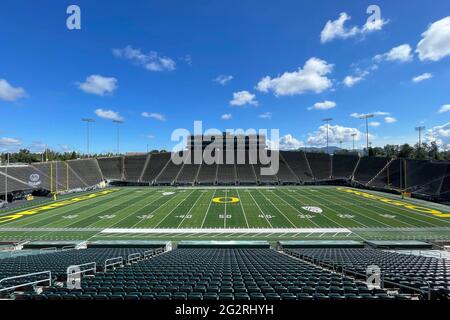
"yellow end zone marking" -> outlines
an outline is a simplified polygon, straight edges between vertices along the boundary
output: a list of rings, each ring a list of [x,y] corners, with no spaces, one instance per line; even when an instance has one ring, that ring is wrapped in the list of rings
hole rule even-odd
[[[431,214],[438,217],[450,218],[450,213],[444,213],[438,210],[415,205],[405,202],[392,199],[386,198],[368,193],[355,190],[351,189],[337,187],[336,189],[342,191],[353,194],[361,196],[369,199],[376,200],[393,205],[406,208],[415,211],[423,213]]]
[[[24,217],[22,216],[34,215],[42,212],[76,203],[112,193],[121,189],[108,189],[103,191],[73,198],[49,204],[34,208],[14,213],[6,216],[0,217],[0,224],[3,223],[12,221]]]
[[[225,204],[234,203],[238,203],[240,201],[239,198],[235,197],[216,197],[212,199],[212,202],[217,203]]]

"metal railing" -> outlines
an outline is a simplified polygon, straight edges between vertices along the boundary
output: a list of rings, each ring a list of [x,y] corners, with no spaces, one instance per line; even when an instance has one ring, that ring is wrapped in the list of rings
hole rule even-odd
[[[129,264],[133,262],[138,261],[141,259],[142,255],[139,253],[131,253],[133,254],[129,254],[127,259],[127,263]]]
[[[97,263],[95,262],[89,262],[91,263],[86,263],[78,265],[70,265],[67,269],[67,275],[69,278],[69,275],[83,274],[91,271],[95,274],[97,270]],[[89,268],[81,270],[81,267],[85,267],[88,266],[92,266]],[[80,270],[78,271],[72,271],[76,269],[77,268]]]
[[[52,285],[52,280],[51,271],[41,271],[43,272],[39,272],[21,275],[4,278],[0,280],[0,292],[8,291],[14,289],[31,285],[35,285],[39,283],[46,282],[48,282],[49,287],[50,286]],[[1,288],[2,283],[12,280],[31,277],[40,275],[44,275],[44,274],[49,276],[45,278],[38,280],[31,280],[27,282],[13,285],[5,287],[6,288]]]
[[[151,250],[144,251],[143,254],[143,259],[146,259],[155,255],[155,250],[151,249]]]
[[[39,251],[41,252],[39,253],[55,252],[57,251],[57,248],[55,247],[50,247],[48,248],[41,248]]]
[[[123,265],[123,257],[121,256],[113,258],[112,258],[105,260],[104,265],[104,271],[106,271],[108,267],[112,267],[118,265]]]
[[[355,280],[360,279],[366,279],[367,275],[355,271],[350,269],[346,269],[344,265],[333,261],[324,261],[318,258],[312,257],[307,256],[293,250],[285,249],[284,252],[297,258],[306,261],[310,262],[318,266],[327,268],[336,272],[340,271],[342,276],[353,275]],[[421,296],[424,296],[425,292],[420,289],[395,282],[388,280],[387,281],[382,273],[381,276],[381,288],[384,289],[386,288],[386,283],[391,288],[397,288],[406,289],[416,293]],[[431,284],[427,281],[428,290],[427,295],[427,299],[431,301]]]

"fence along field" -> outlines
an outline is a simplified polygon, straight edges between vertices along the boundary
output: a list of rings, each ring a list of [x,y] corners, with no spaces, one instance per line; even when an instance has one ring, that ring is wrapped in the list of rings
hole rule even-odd
[[[4,213],[0,217],[0,240],[27,239],[55,240],[60,239],[139,239],[160,238],[177,240],[184,239],[278,239],[308,238],[313,239],[371,238],[380,239],[450,239],[450,209],[446,206],[410,199],[401,199],[395,196],[339,187],[303,187],[251,188],[122,188],[108,189],[31,208],[25,208]]]

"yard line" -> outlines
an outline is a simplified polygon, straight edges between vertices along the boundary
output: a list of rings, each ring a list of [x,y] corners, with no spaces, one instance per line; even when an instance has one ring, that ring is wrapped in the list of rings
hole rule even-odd
[[[275,193],[277,192],[273,192],[273,194],[283,201],[285,203],[296,211],[300,214],[304,214],[303,213],[289,203],[284,199],[280,197],[280,196]],[[315,222],[312,220],[308,218],[307,218],[311,223],[315,225],[315,226],[320,228],[320,225]],[[280,212],[281,212],[278,208],[274,205],[275,208]],[[269,201],[272,203],[270,200]]]
[[[367,208],[364,207],[366,204],[371,207],[385,211],[389,213],[393,213],[384,208],[375,206],[372,202],[367,201],[367,202],[360,201],[359,199],[354,199],[350,197],[348,197],[349,201],[348,201],[344,200],[344,204],[352,204],[350,200],[358,203],[358,207],[362,210],[368,211],[370,215],[371,214],[377,213],[378,215],[378,212],[372,211]],[[414,225],[404,221],[396,220],[394,221],[397,222],[408,225],[412,227],[417,227],[417,225]],[[341,198],[345,198],[346,194],[341,196],[343,197]],[[412,218],[410,218],[418,221],[420,221],[419,220]],[[337,195],[333,197],[337,198]],[[391,224],[390,227],[394,227]],[[428,223],[428,224],[433,225],[433,224]],[[383,223],[380,221],[379,221],[379,222]]]
[[[323,215],[321,216],[333,222],[343,228],[347,228],[341,224],[333,219],[326,215]],[[324,207],[333,212],[336,214],[340,214],[340,213],[330,207],[323,205]],[[282,192],[296,201],[302,203],[300,204],[304,204],[295,198],[287,193],[283,192],[283,190],[280,191]],[[353,221],[356,222],[358,224],[363,226],[364,227],[369,228],[369,227],[358,221]],[[304,197],[310,200],[306,195],[301,195]],[[314,202],[313,200],[312,202]]]
[[[259,190],[258,191],[262,196],[266,198],[269,203],[282,215],[285,219],[291,223],[291,225],[295,227],[296,229],[297,227],[286,215],[285,216],[283,212],[279,210],[277,206],[273,204],[273,202],[267,197],[265,197],[263,193]]]
[[[162,222],[176,209],[194,192],[195,192],[195,189],[193,190],[176,206],[161,220],[153,227],[156,228],[162,223],[160,222]]]
[[[225,190],[225,197],[224,212],[225,210],[224,217],[224,228],[226,228],[226,224],[227,212],[226,213],[227,207],[227,190]]]
[[[247,218],[244,207],[243,207],[241,199],[238,188],[237,190],[237,194],[239,198],[240,205],[242,209],[246,224],[247,228],[249,228],[249,226]]]
[[[186,218],[186,216],[190,214],[190,213],[197,203],[206,193],[201,193],[197,198],[197,199],[186,214],[184,216],[179,224],[178,224],[177,228],[179,228],[182,224]]]
[[[358,216],[363,217],[361,218],[366,219],[374,221],[375,223],[379,223],[384,225],[388,227],[392,227],[392,225],[387,224],[383,222],[380,220],[375,219],[369,216],[361,214],[361,213],[350,208],[350,207],[348,208],[343,205],[339,204],[336,205],[343,208],[348,211],[352,212]],[[334,199],[339,199],[338,197],[333,195],[328,195],[331,197],[336,198]],[[372,215],[374,213],[370,211],[369,211]],[[321,192],[320,190],[319,193]]]
[[[114,201],[120,193],[120,190],[116,193],[111,193],[98,198],[90,199],[76,203],[42,212],[34,216],[30,216],[26,219],[24,224],[21,223],[17,224],[21,227],[25,227],[31,224],[34,224],[43,220],[50,218],[56,218],[57,216],[61,216],[75,210],[79,210],[92,205],[99,202],[103,204],[111,203],[107,201]],[[10,221],[11,222],[2,223],[2,226],[5,226],[16,223],[21,222],[20,220]],[[128,192],[125,194],[130,194],[133,192]]]
[[[126,219],[133,215],[138,211],[141,210],[146,207],[151,205],[158,200],[159,200],[165,196],[162,194],[159,195],[159,196],[149,203],[148,203],[142,207],[139,208],[139,209],[132,211],[132,212],[121,219],[117,221],[114,221],[114,224],[108,228],[113,228],[113,227],[121,222]],[[164,205],[175,197],[170,198],[170,196],[167,201],[162,204]],[[151,213],[157,209],[157,208],[149,212]],[[158,189],[155,193],[155,195],[156,195],[159,190]],[[148,200],[148,198],[144,198],[143,200]],[[130,209],[128,208],[124,208],[124,210],[126,209]],[[153,196],[152,194],[151,196]]]
[[[259,205],[254,198],[251,192],[248,192],[248,193],[253,200],[260,211],[260,212],[264,217],[270,226],[272,229],[273,227],[268,218],[267,218],[265,213],[264,213]]]
[[[429,214],[419,212],[412,210],[411,210],[397,206],[394,205],[389,203],[383,202],[383,204],[388,205],[395,208],[399,210],[405,211],[408,213],[413,213],[416,215],[424,216],[424,217],[432,219],[437,220],[440,222],[444,222],[445,223],[450,224],[450,221],[444,220]],[[391,197],[387,197],[387,198],[400,201],[401,200],[397,199]],[[411,217],[409,218],[414,219],[418,221],[423,222],[423,220],[419,220]],[[435,225],[428,222],[428,224],[436,226],[440,226],[439,225]],[[422,204],[418,204],[418,206],[425,206]],[[401,201],[407,202],[403,198]],[[360,199],[356,200],[357,201],[359,202],[363,199],[359,200]]]
[[[210,201],[204,217],[200,228],[203,228],[204,226],[205,221],[210,209],[212,201],[216,194],[217,190],[218,189],[214,189],[214,192],[212,196],[211,201]]]

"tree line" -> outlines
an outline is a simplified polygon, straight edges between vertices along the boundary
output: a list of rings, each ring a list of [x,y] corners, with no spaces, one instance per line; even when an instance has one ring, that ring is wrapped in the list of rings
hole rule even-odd
[[[412,146],[408,144],[398,145],[393,145],[389,144],[382,147],[369,147],[369,156],[377,157],[402,158],[425,160],[450,161],[450,150],[440,150],[438,146],[435,142],[429,143],[431,144],[423,143]],[[19,151],[9,153],[9,163],[29,163],[51,161],[63,161],[79,159],[117,156],[116,154],[110,153],[97,153],[89,155],[74,151],[68,152],[59,152],[49,149],[44,152],[37,153],[26,149],[20,149]],[[6,163],[7,155],[6,153],[1,153],[0,158],[2,164]],[[151,150],[150,153],[167,152],[166,150]],[[339,153],[351,152],[351,150],[340,150]],[[365,149],[362,153],[366,154]]]

